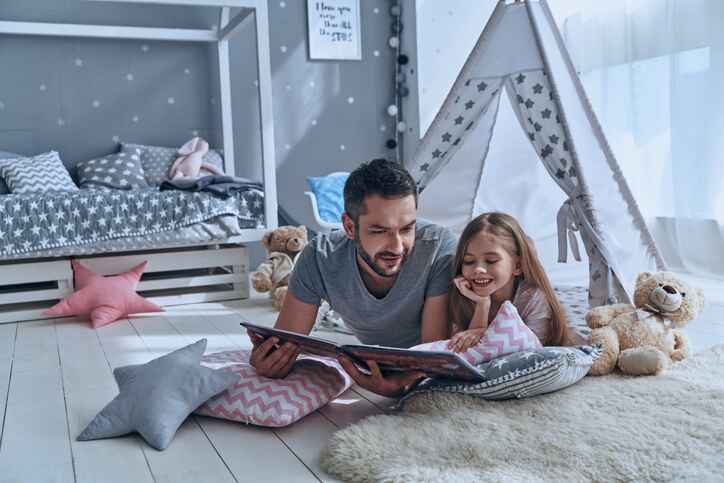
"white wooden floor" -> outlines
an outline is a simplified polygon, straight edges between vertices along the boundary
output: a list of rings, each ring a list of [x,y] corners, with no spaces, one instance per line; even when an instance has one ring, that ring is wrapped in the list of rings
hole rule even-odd
[[[251,300],[178,307],[158,316],[134,317],[97,330],[91,329],[87,322],[65,320],[0,324],[0,482],[141,482],[326,481],[332,480],[319,466],[319,454],[333,432],[366,416],[384,411],[391,401],[355,388],[346,392],[336,401],[292,426],[281,429],[266,429],[209,418],[193,416],[181,427],[169,448],[162,452],[154,450],[137,435],[89,442],[76,442],[75,438],[100,409],[117,394],[111,370],[117,366],[145,362],[204,337],[208,338],[208,353],[250,346],[250,342],[238,324],[241,316],[256,322],[272,324],[275,318],[267,299],[256,295]],[[724,341],[724,300],[713,300],[701,318],[686,329],[697,350]],[[321,336],[341,340],[350,336],[317,332]]]

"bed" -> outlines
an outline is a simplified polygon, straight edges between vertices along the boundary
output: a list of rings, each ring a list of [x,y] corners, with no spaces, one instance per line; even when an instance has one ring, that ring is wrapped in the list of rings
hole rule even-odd
[[[233,177],[235,169],[228,40],[251,22],[255,27],[258,76],[262,184],[224,200],[208,194],[154,189],[91,193],[85,191],[38,196],[24,195],[0,195],[0,323],[43,318],[42,311],[73,291],[73,275],[70,266],[70,258],[79,258],[94,271],[104,274],[119,273],[144,260],[149,262],[138,291],[162,305],[249,297],[247,243],[260,240],[265,232],[277,226],[277,209],[267,2],[263,0],[108,0],[117,3],[180,4],[219,8],[219,27],[207,30],[126,26],[7,21],[0,20],[0,34],[60,37],[139,39],[154,41],[200,42],[215,44],[218,64],[224,161],[224,171]]]

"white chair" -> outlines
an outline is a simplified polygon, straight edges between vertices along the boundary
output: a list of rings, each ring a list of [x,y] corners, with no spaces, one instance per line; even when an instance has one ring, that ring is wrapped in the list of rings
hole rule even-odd
[[[308,229],[309,228],[315,232],[328,234],[333,231],[342,229],[342,225],[341,220],[337,223],[330,222],[323,220],[320,216],[318,209],[317,199],[315,195],[312,191],[305,191],[304,194],[309,198],[311,215],[313,221],[309,223]],[[326,176],[344,176],[350,174],[347,172],[333,172]]]
[[[345,326],[341,318],[331,309],[326,301],[323,301],[318,314],[318,318],[313,329],[316,331],[322,331],[337,332],[347,334],[352,334]],[[316,195],[311,191],[305,191],[304,193],[309,199],[310,203],[311,219],[308,223],[308,228],[318,233],[328,234],[332,232],[343,228],[341,220],[337,223],[329,222],[322,219],[319,213]],[[349,174],[348,172],[333,172],[326,176],[345,176]]]

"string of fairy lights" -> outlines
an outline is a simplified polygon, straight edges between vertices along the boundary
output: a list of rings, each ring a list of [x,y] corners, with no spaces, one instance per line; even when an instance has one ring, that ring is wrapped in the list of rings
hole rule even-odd
[[[393,101],[387,108],[387,113],[391,120],[392,126],[392,133],[391,137],[387,139],[385,145],[389,150],[393,151],[395,160],[399,162],[403,159],[403,154],[402,149],[403,145],[402,138],[407,127],[403,117],[402,100],[409,95],[409,90],[405,71],[405,67],[409,62],[409,57],[402,53],[401,36],[403,28],[402,17],[402,8],[398,0],[392,0],[390,8],[390,13],[392,20],[390,29],[391,35],[388,40],[389,47],[394,50],[395,67],[393,77],[394,86],[393,93]]]

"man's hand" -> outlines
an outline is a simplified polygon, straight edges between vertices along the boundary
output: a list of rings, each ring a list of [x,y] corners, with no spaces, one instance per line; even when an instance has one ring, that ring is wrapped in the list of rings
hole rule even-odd
[[[448,343],[448,349],[457,353],[463,352],[479,343],[486,330],[484,329],[470,329],[465,331],[459,332],[452,337]]]
[[[371,374],[367,375],[361,372],[348,357],[340,356],[338,360],[345,370],[359,386],[370,391],[383,396],[392,397],[396,397],[400,396],[409,390],[415,382],[425,377],[425,374],[419,371],[411,371],[393,375],[383,376],[376,361],[365,361],[370,370]]]
[[[279,348],[274,345],[280,340],[276,337],[270,337],[266,339],[248,330],[247,332],[254,346],[251,354],[250,363],[256,370],[259,375],[271,378],[284,378],[291,370],[300,352],[299,348],[296,344],[289,342],[285,342]]]

